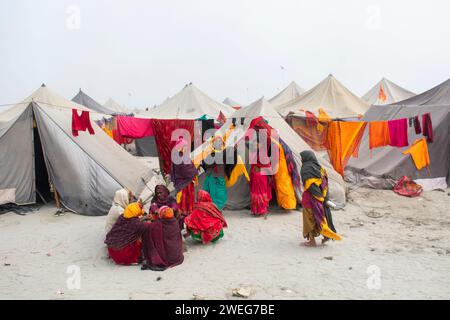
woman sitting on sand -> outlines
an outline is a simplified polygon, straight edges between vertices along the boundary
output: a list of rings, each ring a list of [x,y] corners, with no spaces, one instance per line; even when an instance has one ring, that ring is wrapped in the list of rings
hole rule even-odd
[[[141,217],[145,214],[141,203],[136,202],[128,205],[124,211],[123,215],[119,216],[115,224],[106,236],[105,244],[108,246],[108,250],[109,256],[113,259],[116,264],[125,265],[137,264],[141,262],[141,251],[142,243],[141,238],[148,228],[150,223],[142,221]]]
[[[168,189],[165,185],[157,185],[155,188],[155,194],[151,201],[150,212],[151,218],[154,222],[158,217],[158,211],[161,207],[166,206],[171,207],[174,212],[175,216],[177,216],[178,210],[178,206],[174,197],[170,196],[170,193]]]
[[[181,264],[184,259],[181,233],[178,222],[174,215],[173,209],[167,206],[163,206],[158,211],[158,219],[151,223],[143,237],[143,251],[145,260],[141,270],[147,270],[162,271],[168,268]]]
[[[110,209],[106,218],[105,233],[106,235],[110,231],[119,217],[121,216],[133,197],[132,193],[126,189],[121,189],[116,191],[113,202],[112,206]]]
[[[228,226],[221,212],[213,202],[209,193],[203,190],[198,190],[197,201],[194,206],[194,210],[191,215],[190,215],[185,218],[185,222],[187,231],[192,237],[195,240],[206,244],[210,242],[214,242],[223,237],[223,228]]]
[[[336,234],[336,230],[333,224],[331,211],[327,203],[328,191],[328,177],[326,171],[318,162],[314,152],[308,150],[300,153],[302,161],[302,165],[300,173],[304,188],[302,199],[303,215],[303,236],[309,241],[304,244],[310,247],[316,246],[315,237],[319,236],[320,234],[324,236],[322,243],[324,243],[330,239],[341,240],[340,236]]]

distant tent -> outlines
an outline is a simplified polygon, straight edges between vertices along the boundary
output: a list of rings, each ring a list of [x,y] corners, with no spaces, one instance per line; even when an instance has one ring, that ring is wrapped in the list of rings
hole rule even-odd
[[[414,96],[416,94],[401,87],[387,79],[384,78],[379,82],[365,94],[362,98],[371,105],[383,105],[395,103],[409,98]]]
[[[130,112],[125,107],[121,105],[111,98],[109,98],[105,103],[103,106],[108,109],[114,112],[119,113],[127,114]]]
[[[224,99],[223,104],[230,106],[235,109],[237,110],[241,108],[241,104],[227,97],[227,98]]]
[[[364,116],[364,121],[375,121],[407,118],[418,116],[421,122],[421,115],[427,113],[431,114],[434,136],[434,142],[427,144],[430,158],[430,176],[425,168],[418,172],[409,155],[401,154],[407,147],[403,148],[383,147],[372,150],[372,157],[370,155],[367,129],[362,141],[359,152],[359,158],[350,160],[346,172],[346,179],[359,184],[379,188],[391,188],[394,181],[403,176],[407,176],[412,179],[426,179],[428,185],[444,188],[449,183],[450,157],[450,79],[423,93],[392,105],[372,106]],[[417,139],[423,135],[416,135],[413,126],[408,132],[410,146]]]
[[[275,110],[266,99],[262,98],[235,112],[216,134],[223,135],[232,126],[233,118],[236,119],[236,126],[227,140],[229,145],[230,141],[237,141],[244,135],[253,119],[262,116],[268,123],[272,127],[277,130],[281,138],[291,149],[299,170],[301,165],[300,152],[304,150],[311,150],[307,144],[303,141],[287,123]],[[345,205],[345,184],[342,178],[332,167],[328,161],[318,156],[318,160],[323,164],[329,174],[330,182],[330,197],[339,205]],[[245,179],[241,177],[242,181],[238,182],[238,186],[230,188],[227,206],[233,209],[242,209],[249,205],[249,192],[248,185]],[[206,143],[191,153],[192,159],[197,159],[201,153],[207,147]],[[242,118],[244,122],[242,126],[240,122]]]
[[[0,115],[0,204],[13,203],[20,205],[36,203],[36,193],[38,192],[45,198],[51,197],[49,180],[57,191],[63,206],[73,212],[85,215],[106,215],[110,207],[116,191],[124,186],[139,196],[146,186],[153,189],[156,176],[141,162],[129,154],[111,139],[91,120],[95,134],[91,135],[87,132],[80,132],[78,137],[72,136],[72,108],[88,111],[90,110],[74,102],[69,101],[53,92],[43,85],[26,99]]]
[[[302,94],[306,91],[298,85],[295,81],[292,81],[288,86],[268,101],[276,108],[281,105],[285,104],[297,98],[302,95]]]
[[[88,108],[93,111],[103,114],[108,115],[112,115],[117,113],[117,112],[110,109],[104,106],[103,106],[85,93],[80,89],[77,95],[73,98],[72,97],[72,101],[77,103]]]
[[[139,113],[139,117],[145,118],[162,119],[181,119],[185,120],[192,119],[197,119],[205,115],[209,116],[216,119],[221,111],[227,117],[231,115],[235,110],[229,106],[216,101],[208,96],[194,85],[192,84],[187,84],[179,93],[167,99],[157,107],[144,112]]]
[[[364,114],[369,109],[369,104],[352,93],[330,74],[327,78],[311,89],[307,91],[297,98],[291,101],[276,107],[276,109],[281,115],[286,116],[289,112],[298,113],[302,113],[305,111],[311,111],[317,115],[320,107],[332,118],[349,118]]]

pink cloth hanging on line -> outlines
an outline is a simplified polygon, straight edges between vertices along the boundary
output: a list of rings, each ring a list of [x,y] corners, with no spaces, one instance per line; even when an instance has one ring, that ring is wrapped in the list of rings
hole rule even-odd
[[[154,133],[151,119],[138,118],[127,116],[117,116],[117,123],[118,131],[119,135],[123,137],[137,139],[149,136],[154,136]]]
[[[390,146],[397,147],[403,147],[408,146],[408,119],[404,118],[405,119],[392,120],[388,121],[389,132],[390,138]]]

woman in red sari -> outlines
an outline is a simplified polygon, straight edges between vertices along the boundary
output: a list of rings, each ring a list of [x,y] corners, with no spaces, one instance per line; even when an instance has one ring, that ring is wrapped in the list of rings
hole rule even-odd
[[[266,123],[262,117],[259,117],[252,120],[249,127],[249,131],[245,134],[248,139],[255,139],[255,133],[256,135],[256,150],[250,153],[251,166],[250,179],[251,207],[251,211],[254,216],[262,216],[268,213],[269,204],[272,198],[272,187],[270,175],[273,175],[270,161],[272,128]],[[266,154],[263,153],[264,149]]]
[[[204,245],[210,242],[214,242],[223,237],[223,228],[228,226],[221,212],[213,202],[209,193],[203,190],[199,190],[197,196],[197,201],[195,204],[193,212],[188,216],[185,219],[186,228],[194,240],[201,241]]]
[[[142,204],[136,202],[127,206],[123,214],[118,219],[106,236],[105,243],[108,247],[108,251],[109,255],[116,264],[125,265],[138,264],[141,260],[141,251],[142,243],[141,238],[148,228],[149,223],[143,221],[139,218],[144,214]]]
[[[250,183],[251,203],[251,210],[253,214],[257,216],[264,215],[268,213],[269,204],[272,198],[272,194],[270,181],[270,177],[268,173],[270,169],[270,165],[263,165],[258,161],[257,163],[251,165]]]

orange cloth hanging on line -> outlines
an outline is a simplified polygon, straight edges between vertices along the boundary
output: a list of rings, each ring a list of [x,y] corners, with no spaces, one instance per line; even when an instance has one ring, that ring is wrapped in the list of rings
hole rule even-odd
[[[369,148],[372,149],[389,145],[390,143],[390,137],[388,123],[387,121],[375,121],[369,123]]]
[[[427,143],[425,138],[415,140],[412,146],[403,152],[403,154],[411,154],[412,159],[417,169],[420,170],[424,168],[425,167],[429,167],[430,163],[430,160],[428,150]]]
[[[331,163],[336,171],[343,176],[345,167],[350,157],[358,157],[359,147],[367,122],[353,122],[331,121],[328,127],[327,145],[328,153]]]

